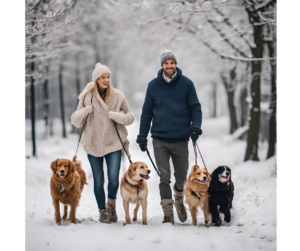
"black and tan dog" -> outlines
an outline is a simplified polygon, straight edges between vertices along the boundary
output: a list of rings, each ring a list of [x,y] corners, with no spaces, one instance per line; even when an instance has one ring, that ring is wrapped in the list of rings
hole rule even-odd
[[[123,225],[131,224],[131,219],[129,213],[129,203],[137,205],[134,210],[134,214],[133,221],[137,221],[137,214],[140,204],[142,205],[142,213],[143,217],[142,224],[147,226],[147,198],[148,192],[147,183],[143,181],[147,180],[151,177],[149,175],[150,171],[147,166],[144,162],[135,162],[130,165],[128,169],[123,176],[121,180],[120,191],[123,201],[123,207],[124,205],[126,223]]]
[[[213,171],[211,175],[211,181],[208,189],[209,199],[209,208],[211,213],[212,219],[212,223],[216,226],[220,226],[222,222],[220,218],[219,212],[224,214],[224,221],[228,223],[231,221],[231,216],[230,209],[232,208],[232,204],[234,193],[234,188],[233,184],[231,180],[231,170],[228,166],[222,165],[224,166],[220,166]],[[219,205],[219,210],[218,208]]]

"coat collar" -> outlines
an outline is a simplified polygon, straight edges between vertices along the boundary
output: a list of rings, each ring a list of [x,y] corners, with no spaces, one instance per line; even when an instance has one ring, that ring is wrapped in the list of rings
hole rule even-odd
[[[175,84],[180,77],[182,76],[182,72],[180,68],[176,67],[176,72],[177,72],[175,76],[169,83],[164,79],[163,74],[163,69],[161,68],[158,72],[158,73],[157,77],[159,81],[169,86]]]

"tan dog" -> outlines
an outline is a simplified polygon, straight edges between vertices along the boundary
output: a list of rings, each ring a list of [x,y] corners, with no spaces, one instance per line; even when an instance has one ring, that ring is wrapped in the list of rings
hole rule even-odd
[[[197,208],[200,207],[204,214],[205,224],[207,225],[210,220],[209,201],[208,191],[208,187],[211,177],[209,173],[206,168],[201,168],[197,165],[194,165],[190,174],[185,184],[184,195],[185,193],[186,198],[185,202],[189,205],[189,209],[191,213],[192,219],[193,220],[192,225],[196,226],[197,222]]]
[[[137,205],[134,210],[134,214],[133,221],[137,221],[137,215],[140,204],[142,204],[143,216],[142,224],[147,226],[147,198],[148,192],[147,183],[143,179],[147,180],[151,177],[148,174],[151,172],[147,166],[144,162],[135,162],[130,165],[128,170],[126,171],[121,180],[120,191],[123,200],[123,204],[125,212],[125,217],[126,223],[123,225],[131,224],[131,221],[129,213],[129,203]]]
[[[86,183],[86,175],[84,171],[81,167],[81,162],[77,160],[75,155],[72,161],[65,159],[57,159],[51,163],[51,167],[53,174],[50,183],[51,194],[55,211],[55,220],[56,224],[60,225],[61,223],[60,207],[59,202],[64,203],[64,212],[63,219],[67,219],[68,209],[69,204],[71,208],[69,218],[71,222],[77,224],[76,215],[76,209],[79,203],[79,199],[80,199],[83,188]]]

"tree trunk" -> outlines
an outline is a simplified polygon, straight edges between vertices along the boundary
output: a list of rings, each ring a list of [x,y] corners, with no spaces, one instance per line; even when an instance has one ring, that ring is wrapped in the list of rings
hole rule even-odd
[[[32,144],[32,155],[35,156],[36,156],[36,145],[35,128],[35,88],[34,84],[35,80],[33,76],[31,78],[31,84],[30,88],[31,92],[31,120]],[[35,64],[34,66],[34,62],[32,62],[31,65],[31,72],[33,75]]]
[[[46,66],[46,74],[47,78],[45,79],[44,86],[44,112],[43,116],[45,121],[45,125],[47,129],[49,122],[49,94],[48,77],[48,66]]]
[[[241,126],[245,126],[247,121],[247,119],[248,105],[246,101],[247,95],[247,90],[246,86],[241,89],[240,97],[241,113]]]
[[[75,111],[76,109],[78,104],[78,100],[77,98],[80,94],[80,82],[79,69],[78,62],[77,64],[76,67],[76,79],[75,84],[76,82],[76,103],[74,107],[75,107]],[[71,133],[75,133],[80,134],[80,130],[77,128],[72,124],[72,129]],[[79,59],[78,55],[76,58],[76,63]]]
[[[212,92],[213,100],[213,112],[212,117],[215,118],[217,117],[217,85],[214,81],[213,86],[213,94]]]
[[[267,159],[273,156],[274,156],[275,152],[276,134],[276,128],[277,126],[276,121],[277,103],[276,105],[277,100],[276,89],[276,63],[275,59],[270,61],[271,69],[271,101],[270,106],[271,114],[269,124],[269,146],[267,155]],[[269,57],[274,58],[275,54],[275,47],[273,41],[268,41],[267,44],[268,45]]]
[[[259,136],[260,116],[260,98],[261,94],[260,93],[261,71],[261,61],[252,61],[251,64],[252,70],[251,68],[252,79],[251,84],[251,88],[252,106],[250,112],[250,123],[248,132],[247,143],[247,147],[244,161],[251,160],[259,161],[258,156],[258,140]],[[262,25],[256,25],[253,23],[258,22],[259,18],[253,18],[251,12],[248,12],[250,20],[252,21],[253,29],[254,42],[257,47],[251,48],[253,58],[262,58],[263,54],[262,33]]]
[[[236,111],[234,103],[234,94],[236,87],[236,65],[230,70],[229,77],[229,81],[222,73],[221,76],[222,80],[226,90],[227,96],[228,105],[230,117],[230,134],[234,133],[238,127],[236,113]]]
[[[65,122],[64,105],[63,89],[62,76],[63,71],[63,67],[62,63],[61,63],[59,71],[59,87],[60,99],[61,115],[63,129],[62,134],[63,138],[66,138],[66,133]]]
[[[32,155],[35,156],[36,156],[36,141],[35,122],[35,88],[34,84],[35,80],[33,74],[35,70],[35,63],[34,61],[35,57],[33,54],[32,58],[31,67],[31,75],[32,73],[31,80],[30,90],[31,98],[30,96],[31,104],[31,121],[32,147]],[[33,36],[31,39],[32,44],[34,44],[35,40],[35,39]],[[35,18],[34,16],[34,21],[31,23],[33,27],[35,24]]]
[[[238,128],[236,114],[234,103],[234,90],[230,91],[227,90],[228,104],[230,115],[230,134],[234,133],[237,128]]]

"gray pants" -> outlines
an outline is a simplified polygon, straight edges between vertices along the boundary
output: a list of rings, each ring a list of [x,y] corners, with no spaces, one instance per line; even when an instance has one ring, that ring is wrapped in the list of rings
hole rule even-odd
[[[172,199],[172,191],[170,186],[171,180],[170,162],[169,161],[171,156],[174,168],[175,184],[176,190],[181,191],[183,190],[185,181],[187,176],[188,167],[189,163],[188,158],[189,154],[188,147],[188,141],[173,143],[168,143],[153,139],[153,145],[155,158],[157,167],[161,174],[159,187],[160,189],[160,193],[161,199]]]

